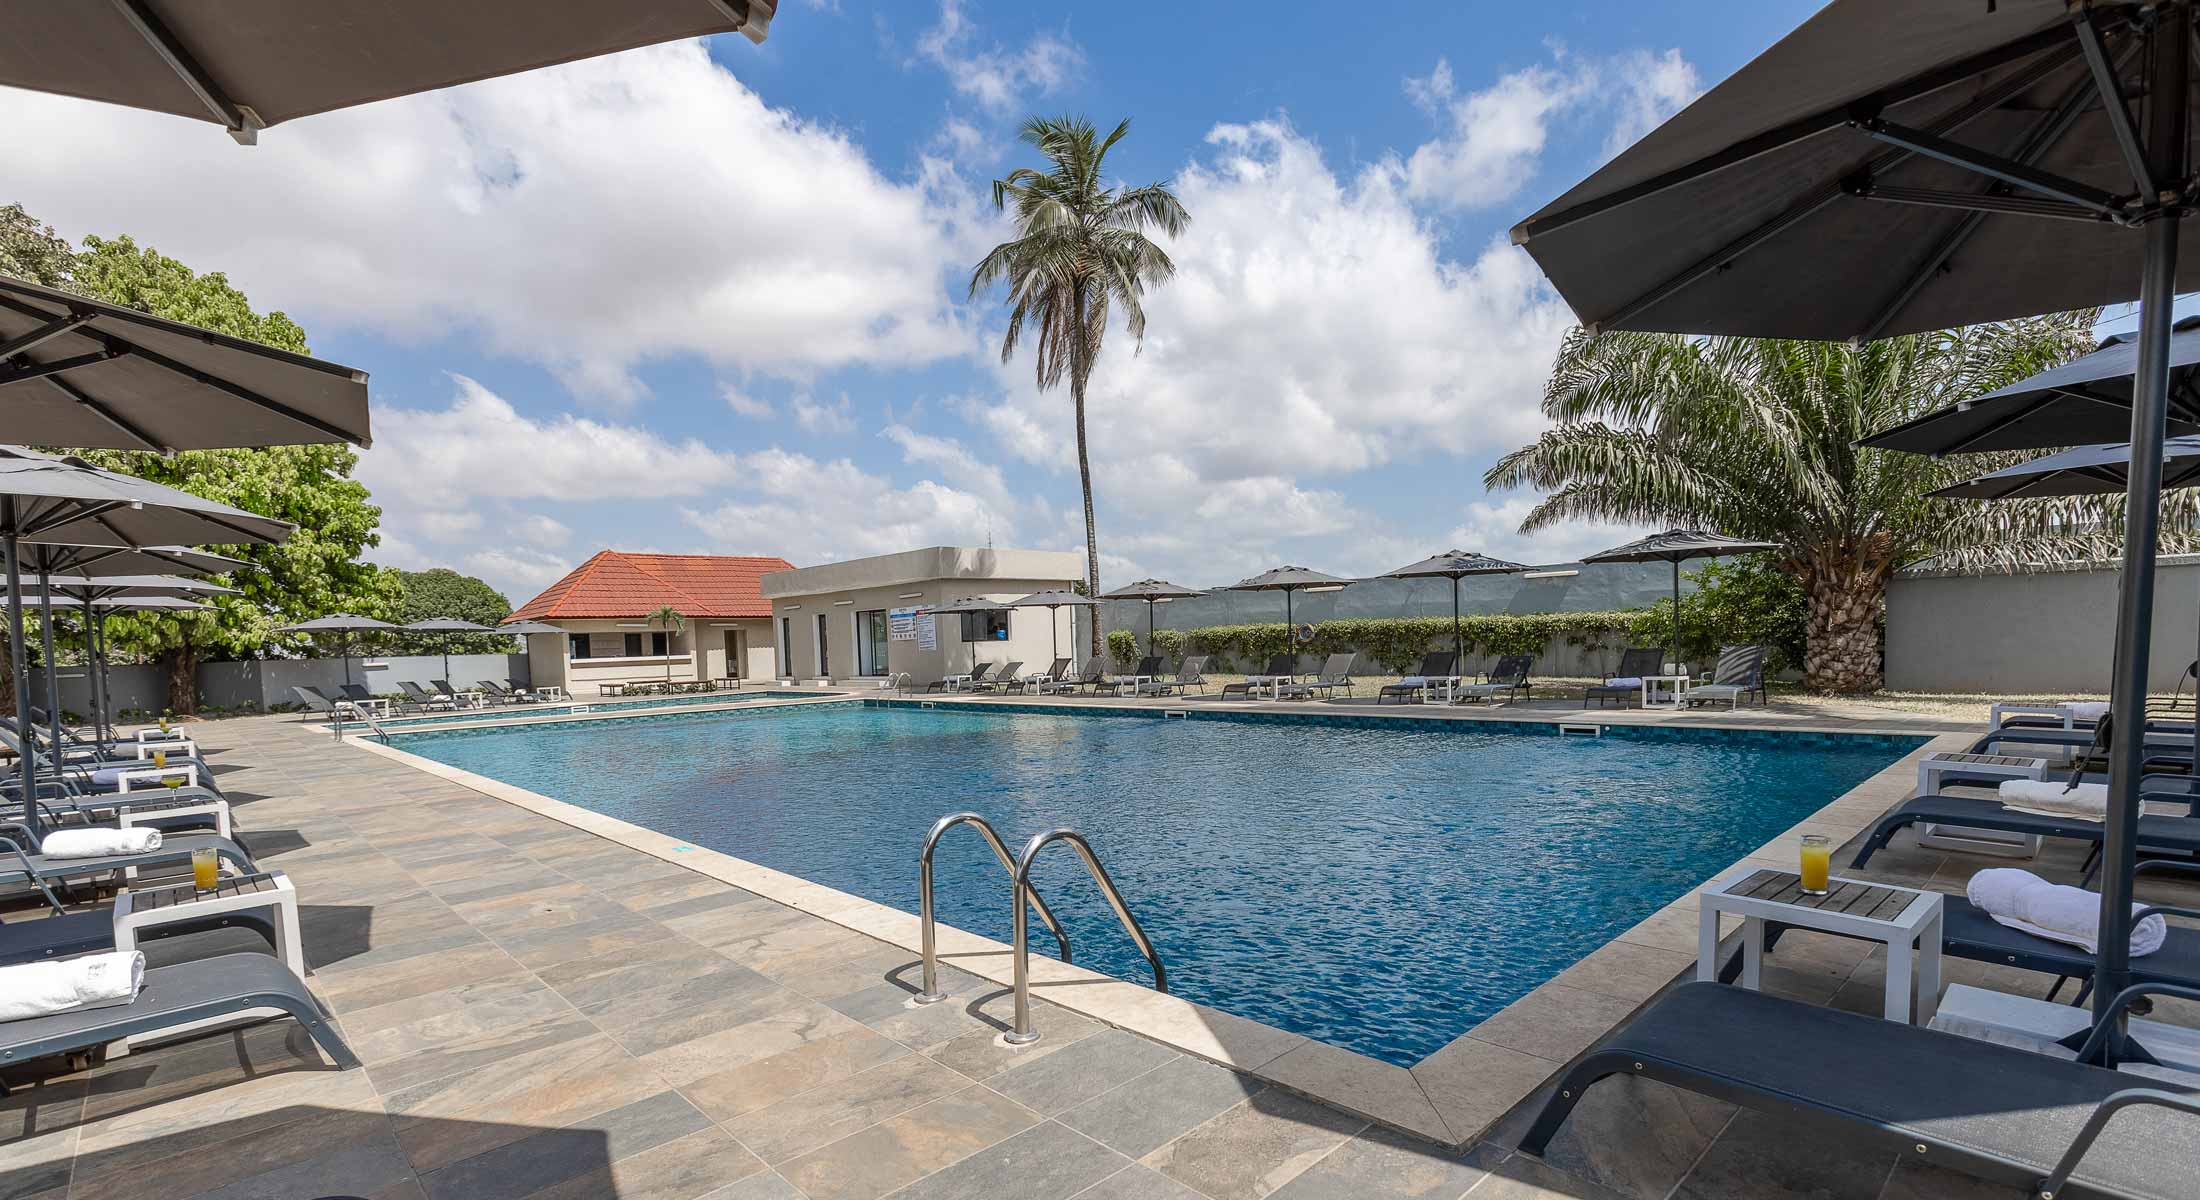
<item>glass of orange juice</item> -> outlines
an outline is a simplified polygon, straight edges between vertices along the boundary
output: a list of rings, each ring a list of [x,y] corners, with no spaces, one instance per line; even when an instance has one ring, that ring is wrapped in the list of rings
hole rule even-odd
[[[197,848],[192,853],[192,865],[194,885],[198,890],[211,890],[218,885],[218,854],[213,848]]]
[[[164,769],[167,765],[167,752],[164,750],[155,750],[153,754],[153,761],[156,769]]]
[[[1801,890],[1808,895],[1826,895],[1829,889],[1831,844],[1828,836],[1813,834],[1803,834],[1800,839],[1800,872]]]

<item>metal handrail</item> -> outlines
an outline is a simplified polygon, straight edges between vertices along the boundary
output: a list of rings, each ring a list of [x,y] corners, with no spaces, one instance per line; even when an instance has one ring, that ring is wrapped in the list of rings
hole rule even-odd
[[[917,1004],[932,1004],[948,998],[938,985],[937,976],[936,924],[934,904],[933,859],[935,847],[946,832],[957,825],[972,825],[989,845],[1004,869],[1014,878],[1017,867],[994,828],[979,813],[967,811],[948,815],[936,822],[924,839],[919,866],[921,948],[922,952],[922,991],[914,998]],[[1070,938],[1035,890],[1030,890],[1029,902],[1059,943],[1061,961],[1072,962]],[[1018,899],[1018,930],[1023,929],[1023,898]]]
[[[345,712],[351,713],[387,745],[391,743],[388,734],[365,708],[350,700],[338,700],[332,707],[332,715],[336,718],[332,723],[332,730],[335,741],[342,742],[344,735]]]
[[[1039,853],[1057,840],[1070,843],[1153,971],[1156,991],[1168,993],[1166,971],[1157,953],[1083,835],[1072,828],[1058,828],[1035,836],[1026,846],[1014,870],[1013,957],[1014,1021],[1012,1030],[1002,1037],[1008,1044],[1029,1044],[1041,1036],[1031,1025],[1029,995],[1028,946],[1028,924],[1025,914],[1025,896],[1034,896],[1030,879],[1031,868]]]

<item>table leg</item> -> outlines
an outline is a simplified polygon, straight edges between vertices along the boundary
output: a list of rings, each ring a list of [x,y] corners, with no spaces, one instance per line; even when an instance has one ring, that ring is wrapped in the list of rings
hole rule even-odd
[[[1717,909],[1699,899],[1699,960],[1696,979],[1707,982],[1716,981],[1718,970],[1717,956],[1718,946],[1719,915]]]
[[[1920,1025],[1930,1024],[1937,1011],[1937,1000],[1941,985],[1944,916],[1937,915],[1919,930],[1917,986],[1918,997],[1916,1023]]]
[[[301,979],[306,977],[307,969],[303,959],[298,910],[295,902],[277,903],[279,951],[284,960]]]
[[[1907,941],[1887,944],[1887,965],[1884,1000],[1884,1015],[1887,1020],[1909,1023],[1911,1019],[1913,983],[1913,953],[1911,944]]]
[[[1761,985],[1761,972],[1764,947],[1764,921],[1756,917],[1745,917],[1742,931],[1744,962],[1741,985],[1751,991],[1759,990]]]

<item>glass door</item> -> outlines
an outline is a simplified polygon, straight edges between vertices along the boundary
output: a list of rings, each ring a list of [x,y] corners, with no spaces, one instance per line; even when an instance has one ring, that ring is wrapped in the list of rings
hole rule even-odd
[[[859,674],[866,676],[885,676],[888,672],[888,616],[885,610],[867,610],[855,614],[856,624]]]

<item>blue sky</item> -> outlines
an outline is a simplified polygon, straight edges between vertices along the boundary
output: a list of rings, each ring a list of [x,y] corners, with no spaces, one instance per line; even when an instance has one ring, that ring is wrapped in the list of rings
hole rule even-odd
[[[785,0],[769,39],[660,47],[283,125],[246,150],[199,123],[0,89],[0,124],[19,132],[5,194],[70,235],[130,233],[300,319],[318,354],[371,372],[377,443],[360,468],[385,510],[381,563],[460,568],[522,600],[598,548],[780,554],[802,564],[943,542],[1075,549],[1082,537],[1066,395],[1034,391],[1028,359],[998,364],[998,297],[963,298],[969,265],[1006,231],[986,203],[989,180],[1027,160],[1013,133],[1025,114],[1071,112],[1134,125],[1108,165],[1122,182],[1174,181],[1194,222],[1171,250],[1181,274],[1151,300],[1144,352],[1117,331],[1095,379],[1093,435],[1105,582],[1156,574],[1203,586],[1290,561],[1343,574],[1378,572],[1450,546],[1552,562],[1630,537],[1633,530],[1576,526],[1525,537],[1514,530],[1534,496],[1485,494],[1478,479],[1495,456],[1535,435],[1540,378],[1569,317],[1503,230],[1808,16],[1814,5],[1788,0],[1695,3],[1190,5],[1135,21],[1099,5]]]

